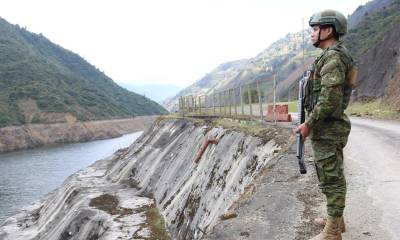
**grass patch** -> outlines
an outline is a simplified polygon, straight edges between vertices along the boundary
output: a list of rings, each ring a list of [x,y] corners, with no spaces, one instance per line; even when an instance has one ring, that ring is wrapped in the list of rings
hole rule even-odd
[[[100,196],[92,199],[91,200],[88,206],[93,207],[99,209],[108,213],[112,215],[118,215],[123,216],[132,214],[134,212],[133,209],[124,208],[119,206],[119,201],[117,197],[109,194],[104,194]]]
[[[172,239],[169,236],[167,231],[165,227],[165,223],[163,217],[160,213],[157,207],[153,204],[145,211],[148,226],[150,229],[151,233],[150,240],[168,240]]]
[[[203,118],[187,117],[183,118],[169,115],[170,116],[163,116],[159,118],[159,122],[160,121],[171,119],[181,119],[188,120],[192,122],[196,125],[206,125],[211,128],[220,126],[225,129],[238,132],[242,132],[246,134],[261,138],[263,143],[266,143],[273,139],[279,145],[283,146],[290,142],[291,130],[286,128],[261,123],[257,121],[248,120],[242,119],[241,120],[228,118]]]
[[[298,112],[298,101],[296,100],[294,101],[293,101],[281,103],[279,104],[288,104],[288,111],[291,112]]]
[[[383,119],[400,119],[400,111],[396,110],[388,104],[383,101],[379,99],[377,100],[366,102],[352,102],[346,110],[345,113],[350,116],[367,117]]]
[[[146,217],[146,221],[141,227],[134,235],[136,237],[141,237],[136,234],[143,228],[148,228],[151,233],[150,237],[145,239],[152,240],[171,240],[165,227],[165,222],[163,217],[160,213],[158,209],[154,203],[148,206],[144,206],[136,209],[130,209],[119,206],[119,201],[117,197],[109,194],[104,194],[100,196],[95,198],[90,201],[89,206],[102,210],[112,215],[118,215],[121,217],[135,213],[145,212],[144,213]]]

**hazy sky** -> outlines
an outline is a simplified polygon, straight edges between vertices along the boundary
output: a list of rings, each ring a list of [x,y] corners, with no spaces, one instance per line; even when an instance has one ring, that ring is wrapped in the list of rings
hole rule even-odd
[[[296,32],[302,30],[302,19],[305,18],[305,25],[313,12],[328,8],[340,10],[346,15],[352,13],[358,6],[369,1],[366,0],[338,0],[332,1],[316,0],[208,0],[65,0],[2,0],[0,4],[0,16],[13,24],[18,24],[35,33],[41,33],[52,41],[78,54],[103,71],[117,83],[150,84],[172,84],[184,87],[196,81],[218,65],[227,61],[253,57],[266,48],[273,42],[291,32]]]

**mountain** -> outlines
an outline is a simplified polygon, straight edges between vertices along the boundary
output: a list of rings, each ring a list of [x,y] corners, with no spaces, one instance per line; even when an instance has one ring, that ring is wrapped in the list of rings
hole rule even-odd
[[[221,89],[226,88],[232,78],[242,71],[242,69],[248,62],[247,58],[242,60],[239,60],[225,63],[220,65],[207,74],[202,78],[190,86],[180,91],[176,96],[167,99],[161,104],[170,111],[176,110],[178,99],[180,96],[189,95],[187,94],[200,95],[209,94],[213,91],[217,89]]]
[[[400,92],[397,77],[400,73],[399,43],[400,9],[400,0],[375,0],[357,8],[348,18],[349,24],[349,32],[343,39],[344,43],[350,50],[359,67],[359,82],[355,89],[355,100],[383,98],[395,103],[400,102],[395,96],[399,96]],[[296,83],[304,69],[311,64],[314,58],[319,54],[320,50],[315,49],[308,40],[304,43],[302,32],[288,34],[271,45],[265,50],[252,59],[233,61],[236,65],[230,68],[224,68],[225,64],[221,65],[192,85],[181,91],[174,97],[163,103],[166,108],[172,110],[177,107],[178,97],[191,94],[196,95],[207,94],[259,80],[271,81],[271,75],[276,72],[277,80],[277,95],[281,100],[296,97],[297,87]],[[311,29],[306,29],[304,36],[309,39]],[[303,46],[305,55],[303,61]]]
[[[298,32],[288,34],[283,38],[270,45],[269,47],[253,58],[228,62],[220,65],[190,86],[181,91],[174,97],[163,102],[163,106],[173,112],[177,106],[178,98],[185,95],[198,95],[209,94],[231,88],[241,85],[251,83],[257,80],[262,81],[272,82],[272,76],[275,72],[278,85],[276,87],[281,89],[280,96],[288,95],[289,89],[280,87],[281,82],[289,77],[299,67],[303,69],[306,64],[310,63],[310,59],[317,55],[319,51],[312,48],[310,43],[306,40],[303,40],[303,32]],[[292,81],[286,83],[293,87],[295,79],[291,77]],[[305,37],[310,35],[309,29],[304,33]],[[305,59],[303,59],[303,46],[305,53]]]
[[[119,86],[110,78],[78,55],[53,43],[41,34],[32,33],[16,25],[12,25],[0,17],[0,127],[11,125],[20,125],[26,123],[75,121],[76,120],[92,120],[122,118],[144,115],[165,114],[166,110],[154,101],[129,91]]]
[[[380,11],[374,11],[371,13],[366,12],[363,18],[358,24],[356,28],[351,29],[345,39],[349,49],[357,61],[359,72],[358,83],[354,95],[357,100],[369,100],[378,98],[391,99],[388,103],[394,103],[399,102],[400,88],[395,86],[399,86],[400,66],[400,43],[398,40],[400,37],[400,1],[396,0],[387,5],[382,7]],[[381,0],[376,2],[386,2]]]
[[[361,5],[349,16],[348,17],[348,28],[351,29],[358,25],[364,18],[366,16],[373,13],[380,11],[384,8],[388,6],[392,3],[392,0],[374,0],[376,1],[371,1],[365,4],[366,5]]]
[[[143,95],[157,102],[157,103],[161,103],[164,100],[177,94],[183,87],[167,84],[139,84],[125,83],[121,83],[120,85],[125,88],[129,90]]]
[[[394,0],[390,1],[390,4],[382,6],[382,4],[387,4],[385,0],[376,0],[378,1],[369,2],[369,4],[373,4],[378,5],[379,2],[381,7],[379,11],[372,9],[371,12],[366,12],[362,11],[367,7],[359,7],[350,17],[354,15],[359,15],[359,11],[364,12],[364,16],[358,23],[355,27],[351,28],[348,33],[344,38],[346,45],[352,54],[355,59],[359,59],[363,53],[367,52],[375,45],[379,42],[384,40],[387,35],[392,28],[396,27],[400,20],[400,0]]]

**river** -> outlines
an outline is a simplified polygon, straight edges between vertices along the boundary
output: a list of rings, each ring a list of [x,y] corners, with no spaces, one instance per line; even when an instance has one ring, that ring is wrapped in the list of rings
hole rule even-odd
[[[68,144],[7,153],[0,154],[0,226],[6,218],[15,214],[20,209],[38,200],[62,184],[65,179],[73,173],[90,165],[96,161],[112,154],[117,150],[128,146],[140,136],[142,132],[138,132],[129,134],[117,138],[81,143]]]

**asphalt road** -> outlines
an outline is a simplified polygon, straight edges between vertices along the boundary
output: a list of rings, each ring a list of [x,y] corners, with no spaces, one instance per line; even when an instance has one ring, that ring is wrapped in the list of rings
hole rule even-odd
[[[345,172],[347,179],[348,186],[347,205],[345,212],[345,217],[348,230],[343,236],[344,239],[349,239],[356,240],[360,239],[393,240],[400,240],[400,122],[375,120],[356,118],[352,118],[352,129],[348,143],[345,149]]]

